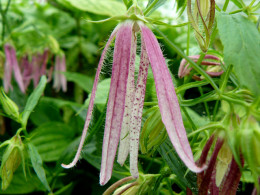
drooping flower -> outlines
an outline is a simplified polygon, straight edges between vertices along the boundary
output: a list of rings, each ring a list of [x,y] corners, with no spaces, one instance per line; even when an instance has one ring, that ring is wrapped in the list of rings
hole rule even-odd
[[[17,82],[20,89],[23,93],[25,93],[25,89],[22,76],[18,63],[15,49],[9,44],[5,44],[4,48],[6,57],[5,65],[4,78],[4,88],[7,93],[11,87],[12,90],[11,78],[12,80],[12,71],[14,74],[14,76]]]
[[[57,54],[55,61],[55,66],[54,81],[53,88],[55,88],[57,92],[58,91],[62,88],[62,91],[65,92],[67,91],[67,82],[66,77],[61,73],[66,71],[66,64],[65,55],[60,56],[58,55]]]
[[[139,138],[146,85],[149,63],[151,66],[154,76],[159,106],[162,118],[170,139],[177,153],[189,169],[195,172],[199,172],[203,170],[194,163],[193,156],[186,134],[182,119],[179,105],[169,70],[166,65],[163,55],[158,42],[151,30],[140,21],[127,20],[119,24],[112,33],[103,51],[98,67],[89,105],[88,111],[84,128],[78,149],[74,160],[68,165],[61,165],[65,168],[70,168],[74,166],[80,157],[80,154],[91,118],[96,91],[100,73],[109,46],[115,37],[115,42],[113,60],[112,75],[106,116],[105,131],[103,141],[102,157],[100,179],[100,184],[103,185],[111,178],[114,160],[116,155],[117,148],[120,140],[118,155],[118,161],[122,166],[130,152],[130,171],[133,177],[137,178],[139,174],[138,171],[138,160]],[[137,39],[137,33],[141,33],[141,52],[139,73],[136,84],[134,75],[135,69],[135,63]]]

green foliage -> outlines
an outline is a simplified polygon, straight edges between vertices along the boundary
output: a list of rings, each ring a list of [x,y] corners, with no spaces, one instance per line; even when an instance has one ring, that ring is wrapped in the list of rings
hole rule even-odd
[[[260,62],[258,56],[260,52],[260,35],[255,25],[239,14],[232,15],[228,15],[223,13],[219,13],[217,17],[217,23],[220,36],[222,43],[224,46],[224,61],[226,66],[233,65],[235,73],[242,86],[247,88],[251,90],[258,97],[260,93],[260,83],[259,79],[260,71]]]
[[[40,98],[41,97],[46,86],[47,80],[45,76],[42,76],[42,77],[39,84],[32,94],[29,97],[26,104],[23,112],[22,113],[22,124],[24,128],[26,128],[27,122],[30,115],[33,111],[37,104]]]
[[[43,167],[42,159],[37,150],[33,144],[28,144],[30,159],[31,157],[31,161],[33,168],[37,175],[40,180],[44,186],[48,191],[51,191],[50,187],[47,181],[45,171]]]
[[[59,0],[59,2],[65,5],[69,8],[71,8],[72,7],[82,11],[86,11],[92,13],[102,15],[113,16],[120,15],[124,14],[126,10],[123,4],[120,2],[113,0],[102,1],[88,0],[80,0],[76,1],[72,0],[64,0],[66,1]]]

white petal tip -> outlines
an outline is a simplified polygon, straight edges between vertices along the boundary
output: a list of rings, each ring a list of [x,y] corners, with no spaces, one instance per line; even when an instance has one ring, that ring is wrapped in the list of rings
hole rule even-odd
[[[132,178],[133,176],[136,180],[139,176],[139,172],[137,171],[138,172],[134,171],[131,171]]]
[[[101,176],[100,181],[100,185],[103,186],[109,181],[111,177],[107,178],[102,178]]]
[[[71,163],[67,165],[63,164],[61,164],[62,167],[67,169],[71,168],[75,166],[75,165]]]
[[[189,169],[193,172],[198,173],[199,173],[203,171],[207,168],[207,166],[205,163],[202,167],[198,167],[190,169],[192,168]]]

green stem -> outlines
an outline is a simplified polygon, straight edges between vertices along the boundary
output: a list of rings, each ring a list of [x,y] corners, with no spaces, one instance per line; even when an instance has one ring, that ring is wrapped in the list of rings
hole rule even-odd
[[[226,0],[225,2],[222,10],[225,12],[228,6],[229,2],[229,0]]]
[[[188,28],[187,37],[187,42],[186,55],[189,56],[189,52],[190,40],[190,24],[188,24]]]
[[[186,59],[188,63],[192,66],[192,68],[203,76],[212,86],[216,91],[216,92],[220,94],[220,91],[218,87],[211,77],[197,64],[195,62],[182,52],[180,48],[178,47],[172,42],[156,27],[153,28],[164,38],[164,39],[167,44],[172,48],[182,57]]]
[[[244,101],[243,101],[236,99],[233,98],[223,94],[220,96],[220,98],[229,102],[230,102],[241,105],[247,108],[251,107],[250,106],[250,104]]]
[[[238,13],[244,11],[244,8],[240,9],[239,9],[229,13],[230,15]]]
[[[182,110],[188,120],[191,125],[193,132],[196,128],[197,130],[197,128],[195,124],[188,113],[186,107],[181,107]]]
[[[210,119],[211,118],[210,115],[209,109],[208,105],[206,101],[203,102],[208,118]],[[203,91],[202,87],[198,87],[199,91],[202,97],[204,95],[203,92]]]
[[[217,100],[215,106],[214,107],[213,114],[212,121],[215,121],[218,108],[219,104],[219,102],[221,101]]]
[[[248,7],[252,7],[255,2],[255,0],[252,0],[252,1],[249,5]]]
[[[8,11],[11,1],[12,0],[8,0],[7,6],[6,6],[5,10],[3,10],[1,1],[0,4],[0,10],[2,18],[2,44],[4,41],[5,32],[6,20],[6,15]]]
[[[188,138],[193,136],[203,131],[211,129],[225,129],[223,125],[219,123],[212,123],[210,124],[198,129],[197,130],[192,132],[188,134]]]
[[[220,88],[221,93],[223,93],[225,89],[230,76],[230,74],[232,70],[233,66],[231,65],[233,64],[229,65],[226,71],[225,70],[224,78],[223,78],[221,83]]]
[[[144,10],[143,14],[146,15],[150,12],[152,8],[156,5],[159,0],[155,0],[148,6],[150,7],[148,7]]]
[[[154,106],[158,105],[158,102],[144,102],[144,106]]]

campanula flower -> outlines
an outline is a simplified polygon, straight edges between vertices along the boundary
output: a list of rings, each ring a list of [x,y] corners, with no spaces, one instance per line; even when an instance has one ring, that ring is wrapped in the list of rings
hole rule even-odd
[[[111,178],[114,160],[116,155],[118,145],[120,141],[117,160],[119,164],[123,165],[129,153],[130,155],[130,171],[133,177],[137,178],[139,176],[138,167],[138,158],[139,140],[143,107],[144,101],[147,77],[149,64],[151,65],[155,81],[158,102],[162,118],[170,139],[176,151],[182,160],[187,166],[191,170],[195,172],[199,172],[203,170],[194,163],[193,155],[188,141],[182,118],[178,101],[173,84],[170,73],[168,69],[159,44],[153,32],[140,21],[126,20],[118,25],[112,33],[104,49],[98,66],[87,114],[86,120],[80,143],[74,160],[68,165],[61,165],[65,168],[73,167],[79,159],[80,154],[91,119],[96,91],[100,73],[109,47],[115,37],[115,41],[113,57],[112,75],[106,116],[105,131],[103,141],[102,157],[100,179],[100,184],[103,185]],[[141,33],[141,45],[140,64],[138,76],[136,83],[134,78],[137,40],[137,33]]]

